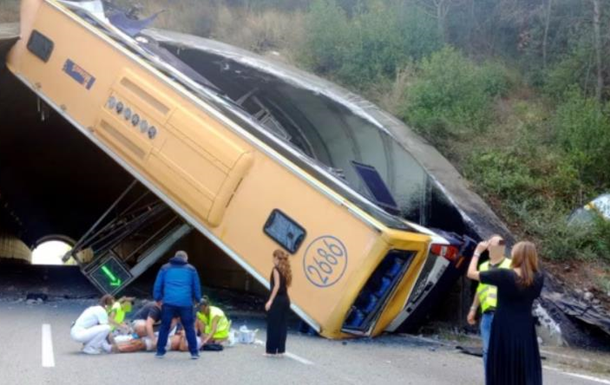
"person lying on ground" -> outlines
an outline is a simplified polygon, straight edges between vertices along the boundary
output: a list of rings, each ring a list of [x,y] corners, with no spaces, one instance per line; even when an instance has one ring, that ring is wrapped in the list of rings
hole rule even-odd
[[[113,296],[107,294],[101,297],[98,305],[87,308],[72,325],[70,334],[72,339],[83,344],[83,353],[92,355],[99,354],[103,351],[107,353],[111,353],[112,347],[107,340],[110,334],[111,327],[108,323],[108,312],[115,301]]]
[[[205,296],[199,305],[199,310],[196,314],[196,329],[201,335],[203,345],[210,343],[220,344],[228,340],[231,323],[221,309],[211,305],[208,298]]]
[[[156,347],[153,342],[149,337],[135,338],[132,336],[122,336],[116,338],[116,350],[120,353],[127,353],[143,351],[152,351],[156,349]],[[168,341],[166,345],[166,351],[178,351],[185,352],[189,351],[188,343],[183,331],[182,331],[168,337]],[[198,350],[201,349],[202,343],[201,337],[196,337]]]
[[[187,352],[190,351],[188,344],[188,341],[185,334],[183,330],[176,335],[181,338],[180,339],[179,346],[179,351],[183,352]],[[197,350],[198,351],[200,351],[203,345],[203,337],[201,336],[196,336]]]
[[[154,340],[148,337],[139,338],[135,338],[132,336],[123,336],[115,338],[116,347],[119,353],[129,353],[143,351],[152,351],[156,350],[156,343],[157,337],[155,334]],[[181,336],[175,334],[168,337],[168,341],[166,345],[166,350],[175,351],[180,349]]]

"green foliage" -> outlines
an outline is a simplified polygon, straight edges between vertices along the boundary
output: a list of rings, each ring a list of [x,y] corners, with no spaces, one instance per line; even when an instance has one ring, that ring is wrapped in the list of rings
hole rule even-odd
[[[314,72],[321,73],[331,73],[335,72],[340,68],[346,47],[348,31],[348,21],[347,16],[343,10],[330,0],[315,0],[312,5],[309,13],[306,18],[306,32],[307,40],[305,46],[305,52],[301,53],[302,59]]]
[[[491,105],[495,97],[507,93],[510,87],[505,69],[497,63],[491,64],[477,65],[454,48],[447,47],[432,54],[429,59],[422,60],[420,74],[408,91],[403,117],[407,121],[412,124],[431,141],[438,144],[450,136],[474,134],[482,132],[490,122],[492,117]]]
[[[610,186],[610,119],[608,115],[610,108],[605,108],[594,99],[583,96],[577,89],[572,89],[565,94],[563,103],[557,108],[555,122],[558,144],[565,150],[570,161],[578,171],[583,182],[591,185],[602,186]]]
[[[539,240],[542,254],[548,259],[563,261],[577,260],[584,261],[597,261],[610,263],[610,222],[599,215],[591,225],[572,225],[567,223],[565,210],[557,210],[552,204],[542,210],[529,211],[524,206],[521,211],[517,211],[520,219],[524,224],[527,232]]]
[[[537,195],[540,191],[541,187],[539,182],[533,176],[531,171],[518,155],[512,152],[494,150],[484,151],[476,151],[470,159],[465,170],[465,176],[474,182],[488,194],[498,198],[508,200],[514,202],[520,202],[529,197]]]
[[[512,148],[474,151],[467,161],[464,170],[465,176],[475,183],[484,193],[502,201],[509,207],[526,203],[531,208],[543,207],[550,199],[566,209],[580,203],[576,200],[583,186],[578,181],[576,169],[564,158],[560,157],[544,148],[518,143]]]
[[[564,209],[555,207],[552,203],[546,207],[533,209],[525,203],[521,205],[513,207],[515,216],[522,224],[527,235],[538,240],[541,254],[547,259],[560,261],[571,260],[591,260],[595,258],[595,252],[589,246],[592,239],[592,234],[590,230],[584,227],[576,226],[569,226],[566,217],[566,213]]]
[[[316,72],[329,75],[350,86],[362,89],[381,78],[394,78],[398,70],[411,60],[417,60],[431,53],[441,45],[433,21],[416,7],[408,7],[378,2],[372,2],[349,17],[344,10],[334,0],[315,0],[306,21],[306,48],[302,59]]]
[[[493,62],[486,62],[478,68],[478,75],[483,86],[485,94],[493,97],[498,96],[506,97],[512,86],[516,81],[509,76],[507,69],[504,65],[495,61]]]
[[[491,200],[500,202],[502,214],[512,223],[519,223],[524,235],[538,241],[542,255],[551,260],[593,260],[610,262],[610,222],[600,217],[593,223],[587,226],[569,225],[567,219],[571,210],[581,204],[578,199],[579,193],[583,187],[578,181],[576,172],[567,160],[545,153],[544,148],[537,152],[532,152],[528,149],[513,148],[509,150],[492,150],[475,152],[468,161],[465,170],[465,176],[475,183],[478,189]]]
[[[573,50],[570,54],[565,55],[548,70],[545,77],[544,91],[550,96],[556,100],[561,100],[567,90],[574,86],[579,87],[581,91],[592,94],[594,90],[594,70],[591,62],[593,53],[590,47],[581,45]]]

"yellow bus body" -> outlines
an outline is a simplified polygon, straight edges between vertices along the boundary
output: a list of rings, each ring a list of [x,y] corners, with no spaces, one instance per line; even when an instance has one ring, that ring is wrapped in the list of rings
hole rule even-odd
[[[363,334],[373,336],[382,332],[404,307],[426,257],[431,239],[429,235],[389,228],[286,158],[190,91],[56,1],[24,2],[27,15],[22,20],[22,37],[10,53],[7,65],[13,73],[92,141],[165,201],[189,222],[216,243],[250,273],[266,286],[272,267],[271,253],[280,246],[261,230],[274,209],[280,210],[304,228],[307,234],[302,245],[292,257],[293,283],[289,290],[294,310],[322,335],[328,338],[350,337],[341,329],[347,315],[360,291],[387,253],[392,250],[408,250],[414,252],[409,268],[395,288],[372,328]],[[338,240],[345,248],[345,263],[325,276],[334,284],[323,287],[312,284],[313,269],[304,263],[309,245],[314,248],[329,240]],[[46,63],[26,48],[32,29],[54,42],[52,52]],[[107,105],[111,97],[156,128],[156,135],[149,135]],[[99,175],[99,178],[112,178],[112,175]]]

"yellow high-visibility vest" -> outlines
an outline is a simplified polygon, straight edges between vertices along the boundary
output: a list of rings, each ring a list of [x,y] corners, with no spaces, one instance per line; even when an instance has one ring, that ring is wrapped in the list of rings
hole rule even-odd
[[[485,284],[480,282],[476,290],[483,313],[490,309],[495,309],[497,306],[497,287],[492,285]],[[496,268],[510,269],[511,265],[511,260],[505,257],[503,260]],[[490,266],[489,260],[481,265],[479,271],[481,272],[488,271]]]
[[[213,338],[224,338],[228,337],[230,325],[230,322],[224,313],[221,309],[210,305],[210,315],[208,320],[207,315],[201,312],[196,313],[197,318],[205,324],[205,329],[204,334],[210,334],[212,327],[212,323],[215,318],[218,317],[217,328]]]
[[[112,306],[112,307],[108,313],[110,314],[114,312],[115,312],[115,316],[113,320],[117,323],[119,324],[123,322],[125,318],[126,312],[120,302],[116,301]],[[113,331],[117,328],[115,326],[111,326],[111,330]]]

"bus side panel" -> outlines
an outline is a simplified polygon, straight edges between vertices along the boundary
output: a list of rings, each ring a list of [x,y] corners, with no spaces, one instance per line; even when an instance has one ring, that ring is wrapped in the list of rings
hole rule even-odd
[[[256,152],[253,166],[231,201],[221,225],[216,230],[222,239],[241,255],[245,255],[249,263],[259,274],[268,279],[273,266],[272,252],[282,246],[263,232],[265,224],[274,209],[278,209],[305,229],[307,233],[305,240],[295,254],[290,257],[293,279],[289,292],[292,301],[323,327],[322,334],[327,337],[336,338],[342,335],[340,330],[346,314],[363,284],[385,254],[387,247],[376,230],[366,225],[343,206],[333,201],[263,154]],[[312,266],[317,267],[316,262],[325,262],[324,255],[331,253],[324,241],[333,242],[344,247],[346,256],[337,258],[338,264],[330,266],[330,274],[325,274],[323,278],[328,278],[327,285],[322,284]]]

